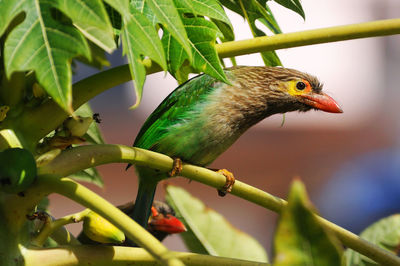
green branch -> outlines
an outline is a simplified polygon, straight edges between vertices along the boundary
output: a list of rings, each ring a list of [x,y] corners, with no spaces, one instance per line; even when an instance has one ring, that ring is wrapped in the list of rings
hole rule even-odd
[[[280,49],[323,43],[333,42],[353,39],[391,35],[400,33],[400,19],[393,19],[389,20],[385,20],[325,28],[292,33],[279,34],[271,36],[259,37],[247,40],[235,41],[216,44],[216,49],[220,57],[223,58]],[[16,128],[25,136],[30,138],[28,141],[34,144],[63,122],[69,115],[53,101],[49,101],[36,108],[26,110],[19,120]],[[128,65],[122,65],[96,74],[78,82],[73,85],[73,107],[75,109],[95,96],[110,88],[126,82],[132,79],[130,73]],[[143,62],[146,68],[147,74],[161,71],[161,67],[146,58]],[[41,123],[46,119],[46,124]]]
[[[272,35],[273,36],[266,36],[245,40],[227,42],[216,45],[217,51],[221,58],[232,57],[241,55],[281,49],[297,47],[316,44],[326,43],[349,40],[363,38],[376,37],[389,35],[400,34],[400,19],[391,19],[387,20],[381,20],[356,24],[345,25],[297,32]]]
[[[68,178],[59,178],[54,175],[39,175],[35,186],[41,188],[50,189],[54,192],[62,195],[88,208],[97,213],[119,228],[133,241],[143,247],[153,256],[164,264],[174,266],[183,265],[181,261],[174,256],[167,248],[152,235],[134,221],[120,210],[104,199],[84,186]]]
[[[103,164],[119,162],[131,163],[156,169],[167,173],[172,167],[173,163],[173,159],[165,155],[137,148],[118,145],[102,145],[82,146],[65,151],[48,164],[38,169],[40,174],[46,174],[69,175],[77,171]],[[325,226],[335,233],[342,243],[352,249],[370,258],[383,265],[400,265],[400,258],[389,252],[372,244],[349,231],[342,228],[318,216],[318,220]],[[231,193],[237,196],[278,213],[280,213],[287,203],[286,201],[237,180],[236,181]],[[184,163],[181,175],[204,184],[220,189],[225,184],[226,180],[224,176],[208,169]]]
[[[34,246],[42,247],[48,237],[64,226],[68,224],[80,222],[82,221],[90,210],[88,209],[83,210],[83,211],[66,216],[58,219],[54,221],[52,221],[51,217],[48,216],[43,227],[40,232],[31,242]]]
[[[143,249],[139,248],[102,246],[71,246],[66,247],[47,249],[29,249],[24,252],[24,263],[27,265],[39,265],[43,266],[62,265],[85,265],[108,266],[116,265],[120,266],[137,265],[148,266],[161,265],[156,260]],[[186,265],[210,265],[221,266],[225,265],[240,266],[266,266],[270,264],[214,256],[180,252],[172,252],[173,255],[179,259]]]

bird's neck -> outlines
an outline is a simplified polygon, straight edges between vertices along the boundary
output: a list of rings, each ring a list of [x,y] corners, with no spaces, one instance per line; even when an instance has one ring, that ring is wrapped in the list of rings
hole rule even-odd
[[[268,101],[268,97],[263,89],[254,87],[248,87],[244,84],[235,83],[234,86],[224,86],[223,88],[213,95],[214,102],[217,103],[213,112],[216,120],[220,119],[220,123],[224,123],[229,126],[234,130],[242,133],[252,126],[259,122],[265,118],[277,113],[281,113],[286,112],[284,106],[281,107],[273,101]]]

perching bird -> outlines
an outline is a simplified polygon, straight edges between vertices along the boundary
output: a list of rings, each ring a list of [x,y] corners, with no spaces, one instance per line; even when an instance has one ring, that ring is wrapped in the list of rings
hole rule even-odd
[[[202,166],[208,165],[235,142],[247,129],[265,118],[278,113],[285,113],[291,111],[299,111],[304,112],[312,109],[335,113],[343,112],[336,102],[322,91],[322,85],[315,77],[296,70],[279,67],[263,67],[241,66],[226,69],[225,73],[230,84],[225,83],[205,74],[196,76],[176,88],[157,108],[144,123],[133,145],[135,147],[147,149],[168,155],[173,158],[179,158],[184,162]],[[131,217],[144,227],[150,214],[150,209],[158,181],[169,177],[168,173],[160,173],[155,170],[141,166],[135,166],[139,176],[139,188],[133,213]],[[229,185],[224,188],[229,191]]]
[[[179,219],[175,217],[175,212],[167,203],[158,201],[154,201],[151,210],[151,215],[148,221],[146,229],[154,236],[160,241],[161,241],[167,236],[171,234],[181,233],[187,231],[184,225]],[[92,237],[93,233],[89,234],[83,230],[79,235],[77,239],[83,244],[100,245],[104,245],[104,243],[111,243],[118,244],[115,241],[111,242],[105,242],[97,239],[105,238],[103,237]],[[123,205],[117,207],[129,216],[132,212],[134,208],[134,202],[129,202]],[[123,243],[118,245],[133,246],[137,245],[131,241],[127,241]],[[90,230],[98,234],[102,229],[100,228]]]

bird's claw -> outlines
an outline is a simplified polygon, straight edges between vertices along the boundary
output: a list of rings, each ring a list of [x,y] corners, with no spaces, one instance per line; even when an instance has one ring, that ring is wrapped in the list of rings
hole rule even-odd
[[[170,177],[175,177],[173,176],[179,175],[182,170],[182,166],[183,164],[181,159],[177,158],[176,157],[173,161],[173,163],[172,170],[168,173]]]
[[[225,169],[221,169],[216,172],[219,173],[223,174],[226,178],[226,182],[222,188],[218,190],[218,195],[222,197],[223,197],[228,193],[230,193],[235,182],[234,174]]]

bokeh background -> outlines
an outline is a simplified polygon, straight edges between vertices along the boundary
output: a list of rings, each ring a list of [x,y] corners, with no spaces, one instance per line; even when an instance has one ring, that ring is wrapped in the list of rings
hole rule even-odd
[[[212,164],[212,168],[226,168],[233,172],[238,179],[280,197],[285,198],[293,177],[300,177],[305,184],[312,200],[323,216],[354,232],[358,233],[369,224],[379,218],[400,211],[400,120],[397,115],[400,102],[400,36],[390,36],[308,46],[277,51],[285,67],[295,68],[316,75],[324,84],[324,90],[336,99],[345,111],[341,115],[318,112],[287,114],[282,127],[282,114],[263,121],[244,134],[234,145]],[[168,94],[177,86],[177,82],[170,76],[163,73],[148,75],[144,89],[143,100],[139,108],[133,111],[128,109],[135,101],[131,82],[109,90],[91,100],[92,107],[102,118],[101,128],[107,143],[131,145],[145,119]],[[289,32],[390,18],[400,17],[400,0],[338,0],[332,1],[302,0],[306,16],[305,22],[298,15],[271,2],[268,2],[284,32]],[[256,238],[265,247],[270,250],[277,218],[276,214],[231,195],[219,198],[215,189],[181,178],[174,178],[168,182],[181,185],[212,208],[223,214],[233,225]],[[133,169],[126,172],[122,163],[98,167],[106,183],[103,189],[90,185],[88,186],[116,205],[135,199],[137,188],[137,179]],[[82,207],[59,195],[51,195],[51,213],[58,217],[82,210]],[[251,33],[242,18],[228,11],[233,22],[237,40],[251,38]],[[236,58],[239,65],[263,65],[259,55],[247,55]],[[164,243],[173,250],[186,250],[178,236],[171,236]],[[78,64],[75,82],[95,72],[93,68]],[[124,64],[120,50],[109,56],[112,66]],[[80,232],[80,224],[68,227],[75,233]],[[155,198],[164,199],[161,185]]]

